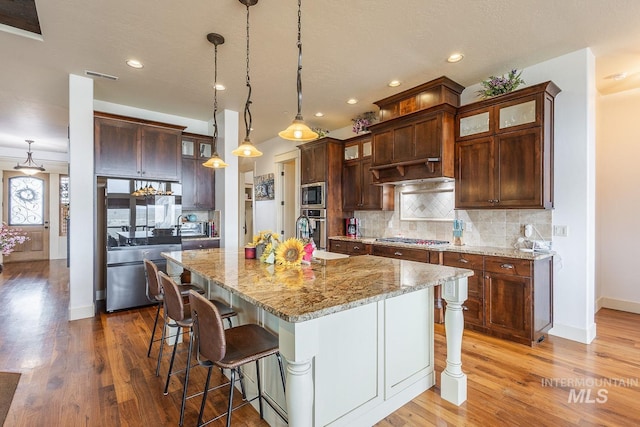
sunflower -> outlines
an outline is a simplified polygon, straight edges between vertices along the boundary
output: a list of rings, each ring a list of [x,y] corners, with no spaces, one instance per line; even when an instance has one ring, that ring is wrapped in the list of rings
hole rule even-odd
[[[304,254],[304,244],[298,239],[291,237],[276,247],[276,265],[293,266],[300,265]]]

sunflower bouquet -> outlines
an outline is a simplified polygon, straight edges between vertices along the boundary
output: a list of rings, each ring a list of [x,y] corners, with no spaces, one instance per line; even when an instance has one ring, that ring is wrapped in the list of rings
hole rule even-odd
[[[254,236],[252,244],[256,247],[256,256],[258,256],[261,262],[272,264],[275,262],[275,251],[280,243],[280,235],[269,230],[265,230]]]

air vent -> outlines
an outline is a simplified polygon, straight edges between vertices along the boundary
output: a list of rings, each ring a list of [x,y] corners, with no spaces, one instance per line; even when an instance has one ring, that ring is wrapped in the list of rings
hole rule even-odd
[[[92,77],[96,77],[103,78],[110,80],[117,81],[118,77],[102,73],[86,70],[85,71],[85,75]]]

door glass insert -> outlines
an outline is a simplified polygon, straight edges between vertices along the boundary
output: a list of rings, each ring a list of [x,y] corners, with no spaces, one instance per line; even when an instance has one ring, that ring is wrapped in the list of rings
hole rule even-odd
[[[371,141],[367,141],[362,143],[362,152],[363,150],[362,157],[366,157],[371,156],[372,152],[372,145]]]
[[[30,176],[9,177],[9,207],[8,221],[9,225],[17,226],[22,225],[44,225],[44,180],[42,179]]]
[[[503,108],[500,109],[499,118],[500,116],[500,129],[506,128],[523,124],[535,122],[536,118],[536,101],[534,100],[527,102]]]
[[[344,160],[350,160],[357,159],[359,156],[359,148],[357,144],[355,145],[345,147],[344,152]]]
[[[482,113],[466,117],[460,119],[460,127],[459,131],[461,137],[472,135],[489,131],[489,112]]]

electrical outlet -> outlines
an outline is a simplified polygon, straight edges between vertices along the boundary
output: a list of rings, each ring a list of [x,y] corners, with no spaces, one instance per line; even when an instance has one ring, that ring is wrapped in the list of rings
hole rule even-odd
[[[559,237],[568,237],[568,226],[564,225],[554,225],[553,228],[553,235]]]
[[[473,224],[470,222],[466,222],[464,225],[464,227],[465,231],[470,232],[473,230]]]

